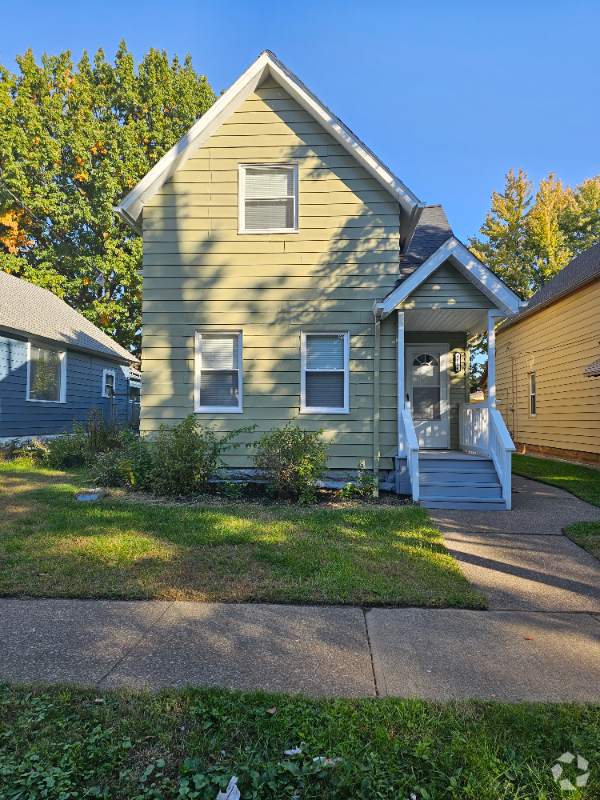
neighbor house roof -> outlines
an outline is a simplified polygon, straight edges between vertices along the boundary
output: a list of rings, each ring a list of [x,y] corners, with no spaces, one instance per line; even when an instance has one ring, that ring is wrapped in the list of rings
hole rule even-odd
[[[401,209],[400,234],[401,246],[407,247],[424,205],[360,140],[352,131],[272,53],[266,50],[161,159],[126,196],[119,206],[114,207],[115,212],[138,233],[142,234],[142,218],[143,208],[162,187],[180,168],[254,92],[267,78],[272,77],[341,145],[399,202]]]
[[[568,294],[600,276],[600,242],[577,256],[568,264],[553,278],[533,295],[520,313],[503,324],[502,329],[509,327],[518,322],[524,317],[556,301],[561,297]]]
[[[416,227],[409,247],[406,252],[400,255],[400,279],[403,280],[407,278],[447,241],[453,234],[445,213],[441,205],[429,205],[424,207],[419,221]]]
[[[51,292],[24,280],[0,270],[0,330],[8,333],[25,334],[32,337],[59,343],[72,348],[102,355],[122,363],[137,363],[137,359],[88,320]]]
[[[585,367],[584,372],[584,377],[600,377],[600,359],[597,359]]]

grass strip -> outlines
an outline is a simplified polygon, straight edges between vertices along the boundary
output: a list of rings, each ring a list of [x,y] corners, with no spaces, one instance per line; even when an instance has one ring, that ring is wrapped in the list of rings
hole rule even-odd
[[[512,462],[512,470],[515,474],[565,489],[581,499],[596,506],[600,506],[600,470],[582,465],[513,453]]]
[[[596,705],[481,702],[438,703],[412,699],[311,699],[299,696],[240,693],[222,689],[165,690],[155,695],[131,689],[104,692],[72,686],[14,685],[0,684],[0,800],[19,798],[71,798],[90,797],[132,800],[151,798],[198,798],[210,800],[236,775],[244,798],[300,799],[407,800],[412,793],[420,800],[527,800],[554,800],[563,795],[550,770],[564,752],[579,753],[591,763],[587,786],[568,793],[571,798],[595,800],[600,796],[600,707]],[[563,777],[574,781],[579,774],[576,763],[563,766]],[[303,753],[287,757],[283,751],[300,746]]]

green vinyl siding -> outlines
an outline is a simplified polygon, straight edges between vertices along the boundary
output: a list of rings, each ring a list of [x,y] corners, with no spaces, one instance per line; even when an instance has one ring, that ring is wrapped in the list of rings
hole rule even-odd
[[[394,287],[399,267],[399,204],[271,78],[242,105],[151,200],[144,209],[143,385],[142,430],[153,431],[162,423],[175,423],[193,411],[194,361],[194,334],[196,330],[243,330],[243,414],[198,415],[199,419],[224,431],[256,422],[258,428],[248,439],[294,418],[309,430],[322,429],[330,441],[330,468],[355,468],[359,460],[373,464],[374,327],[373,302],[382,300]],[[238,165],[260,163],[298,163],[298,233],[252,235],[238,233]],[[350,332],[350,414],[300,415],[300,331],[330,331]],[[396,442],[396,333],[394,317],[381,323],[380,358],[380,452],[389,451]],[[247,451],[242,447],[227,458],[230,466],[249,466]],[[380,468],[393,468],[391,458],[381,459]]]
[[[448,309],[487,309],[497,308],[496,304],[478,289],[453,266],[447,262],[439,267],[435,272],[416,289],[409,296],[401,305],[400,309],[429,309],[433,308]]]

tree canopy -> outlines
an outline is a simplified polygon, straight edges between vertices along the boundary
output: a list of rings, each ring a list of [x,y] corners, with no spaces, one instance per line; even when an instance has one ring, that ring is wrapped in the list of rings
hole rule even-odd
[[[217,99],[205,76],[196,74],[189,55],[182,64],[176,57],[170,60],[165,52],[151,49],[137,66],[122,41],[112,66],[100,49],[91,62],[86,52],[75,66],[68,51],[56,56],[43,56],[38,64],[31,50],[17,58],[17,75],[0,65],[0,268],[54,292],[125,347],[139,352],[141,319],[141,279],[136,272],[141,268],[142,243],[125,224],[116,218],[112,208]]]
[[[506,182],[503,194],[494,190],[492,197],[492,206],[477,236],[469,238],[469,244],[474,253],[523,298],[527,299],[553,277],[576,255],[600,241],[600,175],[586,180],[573,189],[550,173],[539,184],[537,191],[533,194],[533,180],[520,168],[517,174],[512,170],[505,176]]]

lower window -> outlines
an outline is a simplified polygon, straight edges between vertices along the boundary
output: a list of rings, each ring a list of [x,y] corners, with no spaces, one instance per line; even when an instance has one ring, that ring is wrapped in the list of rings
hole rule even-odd
[[[66,364],[66,353],[35,345],[29,343],[27,400],[42,402],[65,402]]]
[[[301,333],[301,413],[349,413],[349,333]]]
[[[242,403],[242,332],[196,332],[195,373],[195,411],[206,413],[239,413],[243,412]]]

